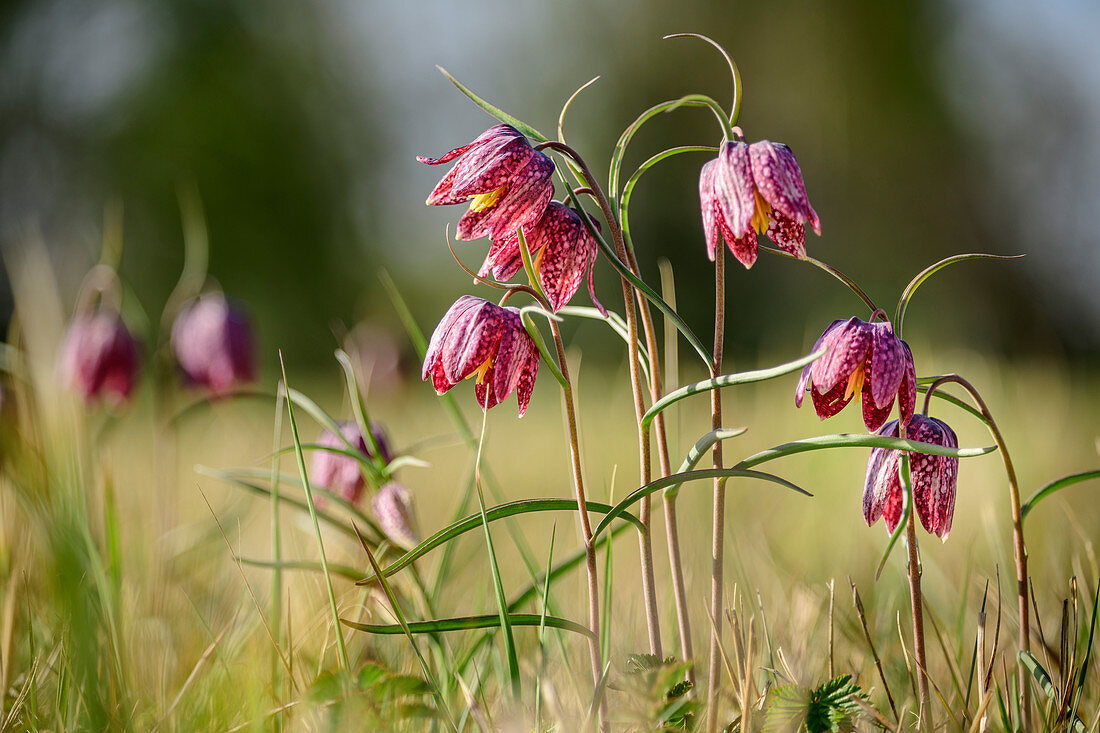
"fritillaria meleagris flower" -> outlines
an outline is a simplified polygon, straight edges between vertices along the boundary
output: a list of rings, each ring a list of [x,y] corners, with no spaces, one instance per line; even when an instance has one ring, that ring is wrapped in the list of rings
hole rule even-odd
[[[925,530],[946,540],[951,528],[954,510],[959,458],[926,454],[909,451],[910,469],[915,512]],[[887,530],[892,533],[900,521],[904,499],[902,493],[899,451],[882,448],[873,448],[869,459],[863,497],[864,519],[870,527],[881,515],[885,520]],[[906,438],[913,440],[953,448],[958,448],[957,436],[951,428],[938,419],[915,414],[906,429]],[[899,437],[899,422],[894,420],[884,425],[878,434],[892,437]]]
[[[412,512],[412,497],[408,489],[402,485],[395,482],[390,482],[383,486],[372,499],[372,507],[381,528],[389,540],[400,547],[411,548],[419,542],[419,536],[415,528]]]
[[[444,394],[466,378],[475,378],[475,394],[480,405],[486,409],[493,407],[516,390],[520,417],[524,414],[528,406],[538,370],[539,356],[537,348],[524,328],[518,309],[500,306],[473,296],[462,296],[450,308],[433,332],[426,354],[422,374],[424,380],[431,380],[438,394]]]
[[[532,148],[525,136],[509,125],[500,124],[489,129],[471,143],[453,150],[439,158],[417,157],[418,161],[431,165],[443,164],[458,158],[458,162],[436,186],[426,200],[427,205],[442,205],[470,203],[470,209],[460,218],[455,236],[461,240],[471,240],[489,236],[494,239],[502,239],[515,232],[519,227],[532,224],[541,216],[553,194],[552,176],[555,169],[554,163],[548,156]]]
[[[312,486],[325,488],[350,502],[355,503],[361,496],[365,483],[359,461],[352,457],[328,450],[319,449],[313,452],[309,477]],[[348,442],[365,457],[373,457],[369,445],[355,421],[347,421],[338,425],[343,438],[325,429],[317,440],[318,446],[348,450]],[[379,423],[372,423],[372,432],[379,447],[383,461],[388,464],[392,459],[385,431]]]
[[[587,272],[589,295],[601,313],[607,313],[594,295],[593,268],[598,251],[596,242],[576,210],[552,200],[538,221],[523,228],[525,241],[534,259],[533,264],[539,283],[555,313],[566,305],[576,292]],[[514,232],[506,238],[494,239],[478,275],[484,277],[491,272],[497,280],[508,281],[523,267],[518,233]]]
[[[60,347],[59,358],[59,371],[63,382],[73,389],[89,404],[104,399],[118,406],[128,401],[137,382],[140,358],[138,343],[127,329],[117,312],[108,308],[100,308],[91,314],[79,314],[70,322]]]
[[[738,141],[724,142],[717,158],[705,164],[700,173],[699,190],[704,230],[710,259],[715,259],[720,234],[733,255],[748,269],[757,257],[757,233],[765,234],[784,250],[800,258],[806,257],[804,225],[808,224],[820,236],[821,228],[819,217],[809,203],[800,169],[791,148],[783,144],[762,140],[751,144]]]
[[[251,326],[243,310],[224,296],[219,290],[201,295],[185,304],[173,324],[171,336],[171,348],[185,380],[189,385],[208,389],[215,394],[222,394],[243,383],[251,382],[255,377],[255,364]]]
[[[904,425],[908,423],[913,414],[916,397],[916,376],[912,354],[908,345],[894,334],[893,327],[889,322],[869,323],[854,317],[846,321],[836,319],[814,344],[813,352],[824,348],[827,352],[803,369],[795,397],[796,406],[800,406],[808,385],[818,418],[825,419],[839,413],[857,393],[862,396],[863,421],[869,430],[878,430],[889,415],[896,396]]]

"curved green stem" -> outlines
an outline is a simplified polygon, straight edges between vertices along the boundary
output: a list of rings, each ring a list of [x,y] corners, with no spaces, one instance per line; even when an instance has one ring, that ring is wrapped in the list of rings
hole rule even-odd
[[[931,265],[914,277],[906,287],[899,299],[894,320],[895,331],[900,337],[908,304],[918,287],[934,273],[952,264],[977,259],[1018,259],[1026,255],[1000,255],[981,253],[968,253],[951,256]]]
[[[725,60],[731,72],[732,89],[731,110],[729,118],[732,125],[736,125],[740,109],[742,97],[742,83],[738,67],[724,47],[706,35],[695,33],[679,33],[663,36],[664,40],[676,38],[695,38],[705,41],[719,51]]]
[[[628,180],[624,187],[623,193],[619,201],[619,216],[627,249],[633,252],[633,245],[630,235],[628,219],[628,207],[634,188],[644,173],[657,163],[678,154],[692,152],[706,152],[713,153],[719,150],[712,146],[681,146],[666,150],[651,157],[641,165],[637,169]]]
[[[666,112],[679,107],[705,107],[705,103],[681,100],[670,100],[657,104],[641,113],[624,131],[615,145],[609,167],[609,176],[608,195],[613,198],[618,195],[618,186],[622,163],[626,148],[633,137],[645,123],[662,112]]]
[[[692,471],[705,454],[718,442],[725,439],[740,436],[746,432],[748,428],[740,427],[740,428],[712,430],[697,441],[689,451],[677,473],[682,474]],[[677,483],[666,488],[663,493],[667,499],[676,499],[683,483]]]

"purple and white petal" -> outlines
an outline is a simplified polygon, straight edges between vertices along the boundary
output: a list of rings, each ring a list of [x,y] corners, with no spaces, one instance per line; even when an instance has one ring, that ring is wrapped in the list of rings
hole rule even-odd
[[[809,386],[810,380],[811,369],[813,362],[803,368],[796,392],[795,401],[796,407],[800,407],[807,387]],[[830,332],[840,324],[846,322],[842,319],[837,319],[832,322],[822,333],[815,342],[810,352],[812,354],[817,352],[821,347],[823,342]]]
[[[735,238],[744,237],[752,228],[752,219],[756,204],[754,183],[750,155],[749,146],[742,142],[733,141],[724,144],[719,152],[714,177],[714,190],[716,198],[727,225]]]
[[[870,393],[877,407],[882,408],[892,404],[904,376],[906,367],[905,352],[900,341],[894,333],[892,325],[888,323],[872,323],[869,328],[871,337],[871,348],[870,371],[866,380],[871,386]]]
[[[757,189],[774,210],[799,223],[809,223],[817,234],[821,234],[820,220],[809,202],[800,168],[791,149],[783,144],[762,140],[749,145],[752,175]]]
[[[863,496],[863,512],[866,523],[870,526],[882,516],[885,508],[895,489],[901,490],[897,474],[898,468],[897,451],[884,448],[873,448],[869,456]],[[877,434],[890,437],[898,437],[898,421],[890,421]]]
[[[828,351],[811,366],[811,378],[815,391],[822,393],[831,392],[836,385],[846,383],[856,369],[863,366],[871,346],[871,339],[867,323],[857,318],[853,317],[827,334],[821,345]]]

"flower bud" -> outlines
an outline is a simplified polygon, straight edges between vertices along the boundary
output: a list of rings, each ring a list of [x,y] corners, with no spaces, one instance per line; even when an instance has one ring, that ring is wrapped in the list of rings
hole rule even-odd
[[[395,482],[390,482],[381,488],[372,499],[372,508],[384,533],[394,544],[404,548],[414,547],[419,542],[419,533],[415,530],[412,514],[411,494],[407,488]]]

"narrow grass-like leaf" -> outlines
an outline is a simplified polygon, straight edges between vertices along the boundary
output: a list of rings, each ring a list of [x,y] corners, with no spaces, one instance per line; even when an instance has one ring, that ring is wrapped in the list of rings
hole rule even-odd
[[[398,621],[396,633],[403,633],[411,644],[419,662],[425,678],[430,684],[439,707],[439,713],[444,717],[450,728],[454,733],[458,733],[458,729],[451,716],[438,683],[417,643],[409,623],[406,620],[397,598],[388,582],[382,574],[378,564],[366,541],[356,532],[362,547],[375,574],[378,578],[392,610]],[[341,622],[354,628],[358,628],[355,623],[341,618]],[[435,630],[427,630],[423,633],[430,633]]]
[[[352,362],[347,353],[341,349],[336,349],[335,357],[344,371],[349,400],[359,428],[374,458],[361,463],[369,468],[372,476],[377,480],[383,479],[378,470],[378,462],[381,461],[382,450],[372,428],[372,423],[360,391]]]
[[[262,471],[251,469],[240,469],[230,472],[200,465],[195,466],[196,473],[211,477],[262,496],[271,496],[271,490],[240,477],[249,472],[258,476]],[[341,497],[325,489],[312,487],[312,492],[323,496],[334,503],[339,504],[361,520],[365,519],[378,541],[383,537],[381,531],[373,521],[366,517],[360,509]],[[343,519],[322,509],[316,509],[318,518],[354,538],[354,531]],[[280,494],[280,503],[309,514],[309,503]],[[286,480],[286,476],[281,476],[282,481]]]
[[[675,474],[657,479],[633,491],[610,510],[593,530],[593,538],[598,537],[614,520],[622,515],[626,509],[646,496],[673,485],[682,484],[693,481],[717,478],[755,478],[775,483],[807,496],[813,495],[783,478],[771,474],[736,467],[728,469],[707,469]]]
[[[481,524],[483,528],[490,564],[491,573],[498,609],[499,622],[503,632],[504,642],[512,695],[517,700],[521,698],[521,685],[517,654],[507,604],[488,520],[486,513],[483,495],[479,483],[476,488],[479,503]],[[483,422],[482,443],[484,442],[484,424]]]
[[[650,425],[657,414],[673,404],[693,395],[725,387],[764,381],[785,375],[801,369],[814,361],[826,352],[824,348],[816,352],[793,361],[773,367],[724,375],[692,384],[686,386],[668,393],[649,408],[641,420],[644,427]]]
[[[545,577],[541,599],[541,611],[537,637],[538,651],[538,661],[536,666],[535,699],[534,703],[535,711],[536,730],[542,730],[541,717],[542,686],[541,680],[545,659],[544,635],[548,613],[551,578],[553,567],[553,556],[556,533],[556,522],[552,527]],[[559,122],[559,135],[561,131],[561,126]]]
[[[1018,259],[1026,255],[1000,255],[980,253],[968,253],[948,257],[928,267],[922,271],[907,285],[900,298],[896,310],[894,322],[895,328],[898,333],[902,332],[904,319],[908,305],[917,288],[933,274],[942,269],[952,264],[976,259],[999,260]]]
[[[918,441],[868,434],[833,434],[802,439],[771,448],[749,457],[736,464],[735,468],[750,468],[775,459],[804,452],[841,447],[865,447],[912,451],[923,454],[970,458],[988,454],[996,450],[996,445],[980,448],[952,448]]]
[[[601,76],[596,76],[577,89],[567,100],[563,106],[559,115],[557,131],[559,142],[566,142],[564,129],[565,127],[565,119],[567,112],[577,97],[587,88],[595,83]]]
[[[526,331],[535,345],[544,363],[563,389],[568,389],[569,384],[558,365],[549,351],[530,311],[521,310],[521,320]]]
[[[272,574],[270,622],[273,635],[279,643],[282,639],[282,619],[283,615],[282,600],[283,589],[282,576],[282,548],[280,522],[280,461],[273,456],[270,473],[271,532],[271,549],[274,566]],[[277,388],[275,404],[275,414],[273,434],[273,451],[278,451],[282,438],[283,399],[286,395],[284,386],[281,381]],[[277,650],[273,650],[270,673],[272,682],[272,688],[276,693],[276,699],[281,699],[284,689],[281,679],[281,666],[278,659]],[[277,725],[276,730],[280,729],[282,725]]]
[[[635,187],[644,173],[657,163],[679,154],[694,152],[704,152],[713,154],[718,152],[718,148],[711,146],[680,146],[665,150],[651,157],[638,167],[628,180],[618,204],[620,221],[623,234],[628,249],[634,249],[630,233],[628,213],[630,200]]]
[[[1057,691],[1050,676],[1034,655],[1027,651],[1021,651],[1018,654],[1018,659],[1029,671],[1034,679],[1042,690],[1053,701],[1057,700]]]
[[[432,633],[475,629],[500,628],[501,618],[496,614],[460,617],[437,620],[416,622],[407,622],[406,627],[411,634]],[[380,635],[392,635],[404,633],[402,625],[384,625],[366,624],[342,618],[342,623],[353,629]],[[588,637],[592,636],[591,631],[580,624],[560,617],[545,616],[545,626],[564,630]],[[543,622],[543,614],[527,613],[529,614],[508,614],[508,623],[514,627],[539,627]]]
[[[1025,501],[1021,507],[1021,516],[1025,519],[1038,502],[1064,488],[1083,481],[1100,478],[1100,470],[1094,470],[1067,476],[1054,481],[1041,488]]]
[[[385,576],[389,577],[437,547],[481,525],[481,514],[474,514],[443,528],[421,542],[384,570]],[[577,511],[577,501],[568,499],[528,499],[515,501],[489,508],[485,512],[487,520],[491,522],[526,513],[550,511]],[[611,505],[590,501],[585,504],[588,511],[605,514],[613,510]],[[643,532],[644,526],[637,517],[625,512],[617,514]],[[372,582],[374,578],[369,576],[358,582],[360,585]]]
[[[319,572],[324,572],[324,568],[319,562],[302,560],[268,560],[236,556],[235,559],[245,565],[271,569],[276,572],[283,570],[299,570]],[[363,574],[361,570],[350,566],[331,562],[327,564],[328,572],[354,581],[360,579]]]
[[[677,473],[683,473],[693,470],[697,464],[716,442],[729,438],[736,437],[745,433],[747,428],[720,429],[709,432],[697,441],[685,458]],[[675,484],[663,490],[667,499],[672,500],[678,495],[681,484]]]
[[[625,150],[632,138],[645,123],[659,114],[681,107],[706,107],[706,103],[679,99],[667,101],[657,104],[641,113],[624,131],[615,145],[609,167],[609,180],[608,197],[613,200],[618,194],[618,187]]]
[[[287,413],[293,441],[296,449],[295,453],[302,483],[304,487],[307,504],[312,523],[321,561],[330,608],[335,628],[338,655],[343,668],[350,674],[351,668],[340,625],[339,615],[333,586],[327,565],[327,558],[318,520],[318,516],[309,482],[303,451],[302,452],[293,407],[293,403],[289,395],[291,391],[289,387],[280,351],[280,363],[283,384],[287,384]]]
[[[1097,589],[1094,595],[1094,601],[1089,633],[1083,660],[1077,674],[1076,681],[1076,688],[1074,692],[1073,701],[1070,711],[1070,718],[1076,727],[1078,723],[1077,711],[1085,690],[1085,684],[1091,660],[1098,615],[1100,615],[1100,579],[1098,579]]]
[[[527,137],[543,142],[549,139],[530,125],[507,113],[482,98],[465,86],[441,66],[436,65],[440,72],[465,95],[491,116],[504,123],[512,126]]]

